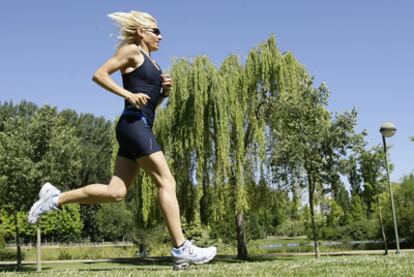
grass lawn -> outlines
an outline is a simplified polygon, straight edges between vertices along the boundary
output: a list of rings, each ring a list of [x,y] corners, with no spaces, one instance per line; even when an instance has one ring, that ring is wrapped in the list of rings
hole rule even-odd
[[[378,255],[332,256],[324,256],[317,260],[309,256],[282,256],[278,255],[252,256],[251,261],[240,261],[231,256],[218,256],[211,264],[195,266],[183,271],[172,271],[172,260],[168,257],[144,258],[135,258],[102,263],[63,263],[65,262],[43,264],[43,270],[41,274],[35,273],[36,265],[24,265],[20,271],[15,271],[12,266],[0,265],[0,276],[7,276],[131,276],[247,276],[414,276],[414,253],[404,253],[400,255],[392,254],[388,256]]]

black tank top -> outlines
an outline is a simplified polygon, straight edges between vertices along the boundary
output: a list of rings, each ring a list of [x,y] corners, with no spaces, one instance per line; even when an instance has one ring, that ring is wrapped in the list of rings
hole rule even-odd
[[[161,75],[162,71],[155,66],[145,53],[143,53],[144,59],[143,64],[134,70],[128,73],[122,74],[123,87],[127,90],[133,93],[143,93],[147,94],[150,98],[146,105],[139,109],[145,114],[143,115],[150,121],[151,127],[153,123],[155,116],[155,110],[158,102],[161,96],[162,80]],[[134,110],[138,111],[139,110],[125,99],[125,109],[129,111],[130,110]]]

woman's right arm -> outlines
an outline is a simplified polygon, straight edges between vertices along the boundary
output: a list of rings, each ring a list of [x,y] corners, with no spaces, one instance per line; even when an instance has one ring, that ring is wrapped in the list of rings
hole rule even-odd
[[[125,89],[120,86],[114,81],[110,75],[116,71],[119,70],[130,67],[136,67],[139,62],[136,57],[140,57],[140,50],[134,45],[128,45],[118,49],[116,53],[100,67],[98,69],[93,76],[92,80],[105,89],[122,97],[132,104],[139,106],[142,106],[146,104],[149,98],[149,96],[145,94],[141,93],[134,94]]]

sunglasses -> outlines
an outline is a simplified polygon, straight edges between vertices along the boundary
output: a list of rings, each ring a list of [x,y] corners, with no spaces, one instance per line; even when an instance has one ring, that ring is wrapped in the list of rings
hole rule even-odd
[[[159,35],[161,34],[160,30],[157,28],[145,28],[145,30],[149,31],[158,36]]]

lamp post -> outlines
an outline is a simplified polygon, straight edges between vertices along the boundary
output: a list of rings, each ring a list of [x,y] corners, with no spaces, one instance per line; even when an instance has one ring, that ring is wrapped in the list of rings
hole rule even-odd
[[[390,177],[389,170],[389,166],[387,156],[387,148],[386,141],[385,137],[391,137],[395,134],[396,130],[395,124],[391,123],[385,123],[381,126],[380,131],[382,135],[383,146],[384,148],[384,153],[387,177],[390,200],[391,204],[394,227],[396,243],[396,254],[400,254],[400,249],[398,231],[397,223],[396,218],[395,208],[393,199],[393,195],[391,187]]]

